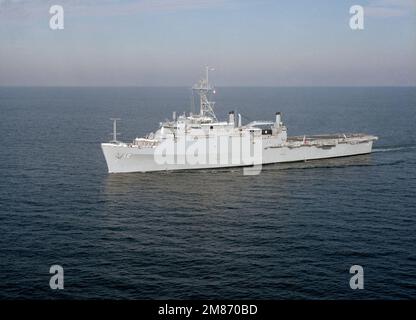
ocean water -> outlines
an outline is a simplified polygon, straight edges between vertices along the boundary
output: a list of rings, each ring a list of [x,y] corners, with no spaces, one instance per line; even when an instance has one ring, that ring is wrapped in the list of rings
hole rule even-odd
[[[248,119],[273,119],[276,111],[283,111],[283,118],[291,135],[343,132],[365,132],[379,136],[373,154],[348,158],[266,166],[259,176],[243,176],[241,169],[182,172],[108,175],[99,142],[109,140],[112,127],[109,117],[120,117],[119,131],[123,140],[130,140],[153,130],[175,111],[190,110],[190,91],[186,88],[0,88],[0,98],[2,150],[0,154],[0,299],[100,299],[213,298],[293,299],[416,299],[416,88],[219,88],[215,98],[218,117],[223,117],[234,108]],[[49,267],[54,264],[63,265],[65,290],[49,289]],[[354,263],[364,267],[364,290],[351,290],[349,269]]]

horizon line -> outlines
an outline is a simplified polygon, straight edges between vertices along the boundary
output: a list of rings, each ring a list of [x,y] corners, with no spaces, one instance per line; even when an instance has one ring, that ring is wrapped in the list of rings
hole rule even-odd
[[[416,88],[416,84],[411,84],[407,85],[217,85],[213,87],[220,88],[397,88]],[[192,89],[192,86],[180,85],[0,85],[0,88],[187,88]]]

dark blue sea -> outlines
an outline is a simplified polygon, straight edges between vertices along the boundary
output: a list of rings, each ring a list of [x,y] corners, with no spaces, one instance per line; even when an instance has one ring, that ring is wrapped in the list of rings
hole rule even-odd
[[[249,119],[273,120],[276,111],[281,111],[290,135],[348,132],[363,132],[379,136],[372,155],[290,164],[265,166],[259,176],[245,176],[240,169],[160,173],[108,174],[99,143],[109,140],[112,129],[111,117],[123,118],[119,125],[120,139],[129,141],[156,129],[161,121],[171,117],[172,111],[188,111],[192,108],[190,90],[186,88],[0,88],[0,134],[2,145],[0,156],[0,299],[7,299],[192,299],[196,298],[306,299],[416,299],[416,88],[218,88],[215,99],[217,114],[222,119],[232,108]],[[51,290],[49,269],[54,263],[64,267],[64,290]],[[356,264],[364,267],[364,290],[352,290],[349,285],[351,266]]]

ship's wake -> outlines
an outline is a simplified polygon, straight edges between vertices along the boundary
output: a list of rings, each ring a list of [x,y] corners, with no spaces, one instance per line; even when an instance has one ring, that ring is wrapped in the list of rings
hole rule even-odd
[[[393,152],[402,151],[406,151],[414,149],[416,149],[416,146],[401,146],[399,147],[392,147],[378,148],[374,148],[372,152],[376,153],[381,152]]]

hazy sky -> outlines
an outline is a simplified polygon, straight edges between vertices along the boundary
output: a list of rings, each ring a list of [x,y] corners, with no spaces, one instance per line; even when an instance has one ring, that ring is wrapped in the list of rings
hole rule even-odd
[[[126,0],[122,1],[110,0],[0,0],[0,85],[6,85],[145,86],[190,86],[199,78],[205,65],[212,65],[216,70],[212,76],[216,85],[292,86],[351,85],[416,85],[416,0],[252,0]],[[54,4],[62,5],[65,11],[65,30],[53,31],[49,28],[49,7]],[[365,7],[365,30],[354,31],[349,28],[349,7],[355,4]]]

